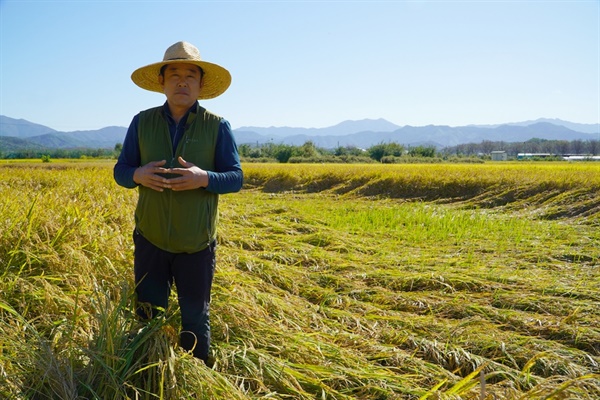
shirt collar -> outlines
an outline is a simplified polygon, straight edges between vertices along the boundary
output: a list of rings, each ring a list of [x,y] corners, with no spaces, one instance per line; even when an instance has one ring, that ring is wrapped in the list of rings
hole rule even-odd
[[[192,113],[192,117],[189,122],[190,123],[192,122],[196,115],[199,107],[198,101],[196,101],[188,110],[184,116],[181,121],[185,121],[185,124],[188,125],[188,118]],[[174,123],[174,119],[171,114],[167,100],[163,105],[163,111],[170,121]]]

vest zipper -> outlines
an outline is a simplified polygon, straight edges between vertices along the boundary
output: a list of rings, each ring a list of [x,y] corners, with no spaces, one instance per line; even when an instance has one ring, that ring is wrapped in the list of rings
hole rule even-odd
[[[172,217],[173,219],[172,213],[173,191],[170,189],[168,189],[168,208],[167,233],[168,240],[167,241],[169,248],[172,248]],[[176,138],[171,139],[171,135],[169,133],[168,137],[170,153],[171,153],[171,159],[170,163],[168,167],[170,168],[174,168],[176,152],[173,148],[173,139]],[[176,129],[175,137],[177,134],[177,127]],[[171,174],[168,176],[172,177]]]

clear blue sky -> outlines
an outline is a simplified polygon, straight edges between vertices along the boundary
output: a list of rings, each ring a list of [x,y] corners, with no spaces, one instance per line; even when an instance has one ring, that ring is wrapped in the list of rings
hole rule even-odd
[[[162,60],[165,48],[182,39],[197,45],[203,59],[229,68],[233,78],[231,88],[218,98],[201,102],[207,108],[227,118],[235,129],[244,126],[327,127],[349,119],[384,118],[400,126],[491,124],[546,118],[557,118],[582,123],[600,123],[600,4],[599,0],[539,1],[176,1],[54,1],[0,0],[0,114],[15,118],[21,118],[64,131],[96,129],[110,125],[127,126],[138,111],[164,103],[164,95],[139,89],[129,78],[137,67]]]

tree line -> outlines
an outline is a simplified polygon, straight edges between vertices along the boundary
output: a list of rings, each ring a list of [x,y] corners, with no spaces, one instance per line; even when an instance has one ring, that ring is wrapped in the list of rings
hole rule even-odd
[[[555,155],[559,157],[566,155],[600,155],[600,140],[576,140],[570,141],[560,140],[532,139],[524,142],[483,141],[479,143],[469,143],[437,149],[433,146],[407,146],[394,142],[380,143],[364,149],[353,146],[339,146],[333,149],[320,148],[310,140],[300,146],[270,143],[262,144],[240,144],[237,149],[243,162],[268,162],[291,163],[311,162],[328,163],[363,163],[376,162],[383,163],[464,161],[481,162],[489,158],[492,151],[506,151],[508,158],[516,158],[518,153],[541,153]],[[119,143],[112,149],[101,148],[97,149],[78,148],[74,149],[28,149],[5,151],[0,150],[0,159],[42,159],[47,162],[53,159],[106,158],[117,158],[123,146]]]
[[[437,150],[433,147],[420,146],[409,147],[393,142],[374,145],[367,149],[363,149],[353,146],[340,146],[334,149],[319,148],[313,141],[308,141],[299,146],[269,143],[256,145],[246,144],[241,144],[238,148],[241,159],[247,162],[271,162],[275,161],[281,163],[320,162],[390,162],[394,159],[405,157],[434,157]]]
[[[551,140],[535,138],[524,142],[483,141],[479,143],[469,143],[438,149],[433,146],[407,146],[393,142],[376,144],[366,149],[362,149],[352,146],[340,146],[334,149],[326,149],[317,147],[311,140],[300,146],[270,143],[253,145],[249,144],[241,144],[238,149],[243,160],[249,162],[263,162],[276,161],[282,163],[313,162],[369,162],[392,163],[407,162],[464,161],[478,161],[490,160],[492,151],[505,151],[508,157],[516,160],[518,153],[541,153],[554,155],[558,158],[567,155],[600,155],[600,140]]]
[[[0,148],[0,159],[41,159],[45,160],[56,159],[70,159],[93,158],[101,158],[105,159],[116,158],[120,151],[120,143],[119,146],[119,150],[114,149],[98,148],[53,149],[24,149],[5,151]]]
[[[534,138],[524,142],[483,141],[479,143],[472,143],[462,144],[446,148],[442,150],[442,154],[450,154],[471,156],[482,154],[489,154],[493,151],[505,151],[509,157],[515,157],[520,153],[541,153],[550,154],[558,156],[571,155],[600,155],[600,140],[575,140],[571,141],[563,140],[551,140]]]

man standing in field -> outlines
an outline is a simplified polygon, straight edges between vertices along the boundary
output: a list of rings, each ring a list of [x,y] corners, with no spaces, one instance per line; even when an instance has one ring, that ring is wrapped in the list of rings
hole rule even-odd
[[[134,83],[144,89],[166,94],[165,105],[143,111],[134,117],[127,132],[120,155],[114,169],[114,178],[118,184],[127,188],[139,187],[139,197],[135,213],[134,251],[134,270],[139,316],[145,319],[152,318],[167,307],[172,283],[176,285],[182,321],[180,345],[208,363],[210,338],[209,303],[215,265],[217,210],[219,194],[236,192],[241,189],[243,177],[239,156],[230,125],[226,120],[208,111],[199,105],[198,100],[214,98],[226,91],[232,81],[229,72],[221,66],[201,60],[198,48],[186,42],[179,42],[166,49],[163,61],[145,66],[134,71],[131,77]]]

